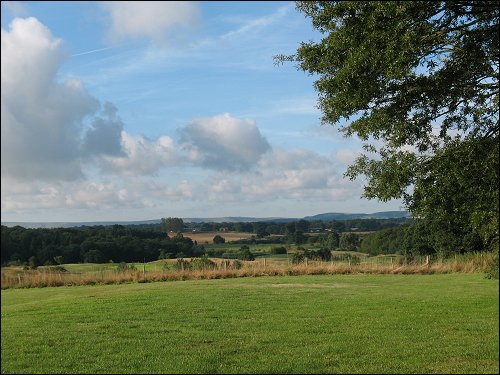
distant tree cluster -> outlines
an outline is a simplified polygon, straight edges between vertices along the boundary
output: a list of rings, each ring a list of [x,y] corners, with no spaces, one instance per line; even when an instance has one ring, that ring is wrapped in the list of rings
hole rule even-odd
[[[112,261],[117,262],[132,262],[157,260],[161,254],[182,254],[190,257],[196,249],[191,239],[180,236],[170,238],[163,232],[117,225],[74,228],[28,229],[19,226],[11,227],[1,226],[1,264],[13,263],[24,264],[30,263],[38,265],[70,263],[99,263]]]
[[[166,218],[162,218],[161,221],[160,226],[161,230],[162,230],[167,233],[170,232],[182,232],[184,228],[184,223],[182,218],[170,217]]]

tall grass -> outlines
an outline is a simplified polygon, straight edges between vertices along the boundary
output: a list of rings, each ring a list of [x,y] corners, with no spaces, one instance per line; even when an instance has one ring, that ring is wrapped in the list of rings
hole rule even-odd
[[[292,275],[349,274],[428,274],[461,272],[466,273],[487,272],[496,255],[492,253],[469,253],[446,259],[437,259],[427,258],[415,259],[411,262],[403,261],[389,261],[385,259],[380,259],[362,262],[358,264],[349,261],[337,262],[309,261],[294,265],[281,259],[272,259],[241,262],[241,268],[236,267],[234,262],[215,260],[212,265],[197,269],[188,268],[179,270],[171,266],[159,271],[143,271],[141,266],[136,270],[121,272],[113,270],[104,270],[100,272],[84,273],[58,272],[52,269],[27,270],[3,268],[1,274],[1,289],[38,287],[127,283],[183,280],[194,279],[214,279],[244,277],[279,276]]]

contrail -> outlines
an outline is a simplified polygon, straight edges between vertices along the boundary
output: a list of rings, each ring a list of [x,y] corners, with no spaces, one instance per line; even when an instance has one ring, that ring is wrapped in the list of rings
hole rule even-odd
[[[70,57],[72,57],[88,54],[101,51],[107,50],[111,48],[112,47],[106,47],[108,48],[103,48],[89,51],[76,54],[74,54]]]

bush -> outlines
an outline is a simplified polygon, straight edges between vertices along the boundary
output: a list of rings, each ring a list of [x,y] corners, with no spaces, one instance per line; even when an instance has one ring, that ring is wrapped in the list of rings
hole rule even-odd
[[[225,239],[221,236],[220,235],[216,235],[215,237],[214,235],[213,242],[215,244],[220,244],[225,243]]]
[[[271,254],[287,254],[287,249],[283,246],[279,246],[281,247],[275,247],[271,248]]]
[[[120,262],[117,267],[116,271],[119,272],[121,272],[134,271],[138,269],[132,264],[130,265],[125,262]]]
[[[305,258],[304,254],[300,252],[296,252],[292,254],[291,259],[292,264],[299,264],[303,262],[304,262]]]
[[[201,270],[214,269],[215,267],[215,263],[206,257],[202,257],[200,258],[196,258],[192,259],[190,263],[190,267],[195,270]]]
[[[248,246],[245,245],[241,247],[239,252],[237,258],[241,260],[246,260],[251,261],[255,260],[255,259],[254,255],[250,251]]]

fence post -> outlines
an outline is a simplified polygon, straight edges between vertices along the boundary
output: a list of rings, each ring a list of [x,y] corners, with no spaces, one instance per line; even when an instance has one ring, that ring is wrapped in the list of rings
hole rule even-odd
[[[309,258],[305,257],[305,265],[307,268],[308,264],[308,259]]]

